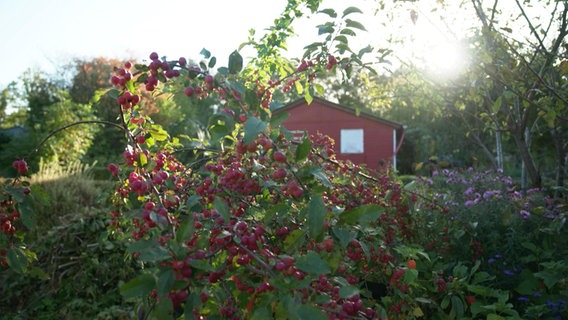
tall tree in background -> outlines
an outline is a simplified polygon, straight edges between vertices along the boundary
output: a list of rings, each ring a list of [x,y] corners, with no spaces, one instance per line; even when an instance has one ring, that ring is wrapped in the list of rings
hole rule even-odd
[[[446,20],[446,26],[458,25],[457,21],[453,24],[448,22],[447,7],[452,6],[454,17],[475,17],[470,29],[457,37],[468,43],[472,58],[466,72],[467,78],[457,78],[439,82],[429,79],[427,72],[422,72],[424,79],[435,84],[439,93],[445,92],[443,96],[437,95],[441,99],[434,103],[428,103],[420,91],[407,91],[407,95],[415,101],[415,105],[430,105],[441,109],[441,113],[433,114],[430,121],[444,121],[449,124],[459,121],[466,130],[467,136],[480,147],[497,168],[502,168],[505,160],[511,162],[510,154],[520,159],[528,181],[522,186],[539,187],[543,185],[542,175],[556,172],[556,185],[563,186],[566,169],[566,114],[567,110],[566,85],[567,62],[562,63],[563,47],[568,30],[567,19],[568,3],[564,1],[497,1],[468,0],[454,3],[439,1],[432,4],[429,20]],[[395,19],[394,13],[410,12],[413,23],[425,12],[415,9],[427,0],[413,2],[397,2],[393,4],[378,2],[379,11],[387,6],[393,10],[390,19]],[[426,68],[400,57],[402,62],[415,67],[419,73]],[[389,91],[377,90],[374,97],[383,97]],[[549,152],[553,149],[556,153],[543,157],[536,157],[543,152]],[[391,38],[394,49],[398,41],[395,34]],[[509,142],[514,142],[515,149],[506,149]],[[556,159],[554,164],[547,162],[550,157]],[[544,144],[534,145],[535,138]],[[429,126],[425,121],[422,126]]]
[[[565,85],[560,74],[559,64],[562,45],[568,33],[568,2],[560,1],[553,3],[541,1],[550,10],[545,17],[530,16],[530,7],[524,2],[515,0],[516,9],[508,20],[498,16],[500,2],[495,0],[490,8],[478,0],[471,0],[472,4],[481,24],[479,47],[487,53],[477,66],[485,72],[493,83],[493,87],[501,93],[493,103],[493,113],[511,134],[515,142],[526,173],[532,187],[542,187],[542,174],[535,161],[534,155],[531,151],[531,141],[535,135],[542,133],[538,129],[539,125],[549,126],[549,130],[557,146],[557,185],[562,186],[565,168],[564,159],[566,155],[564,148],[565,134],[560,134],[564,125],[558,116],[566,113],[567,101],[562,89]],[[523,27],[525,31],[522,38],[515,38],[512,34],[514,29]],[[497,21],[506,21],[500,25]]]

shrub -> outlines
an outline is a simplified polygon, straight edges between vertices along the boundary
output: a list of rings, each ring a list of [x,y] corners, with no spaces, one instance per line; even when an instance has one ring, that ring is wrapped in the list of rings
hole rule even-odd
[[[567,310],[565,306],[567,294],[566,273],[568,233],[565,227],[566,212],[564,203],[549,198],[543,190],[529,190],[525,193],[516,190],[511,178],[499,172],[477,172],[470,169],[466,171],[443,170],[434,172],[432,177],[420,178],[408,187],[419,195],[414,207],[414,213],[419,243],[423,244],[429,254],[451,267],[461,264],[478,265],[480,271],[491,276],[492,287],[508,295],[513,308],[521,314],[523,319],[540,319],[566,316]],[[487,289],[479,290],[474,287],[470,294],[487,294]]]

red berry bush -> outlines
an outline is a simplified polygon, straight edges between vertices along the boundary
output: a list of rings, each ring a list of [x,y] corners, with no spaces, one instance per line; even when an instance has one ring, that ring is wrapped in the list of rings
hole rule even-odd
[[[388,176],[374,174],[354,165],[337,161],[333,155],[332,141],[326,136],[304,134],[299,140],[280,125],[287,115],[271,116],[272,94],[283,81],[272,81],[265,87],[260,79],[242,79],[236,76],[240,69],[237,52],[232,55],[228,66],[214,76],[202,66],[189,66],[184,58],[174,61],[161,60],[153,52],[149,65],[136,65],[132,76],[120,71],[112,80],[121,89],[115,91],[130,141],[123,154],[123,163],[108,165],[109,170],[118,180],[112,199],[113,206],[111,228],[114,235],[130,240],[129,252],[145,265],[143,271],[120,288],[126,298],[145,298],[141,311],[160,317],[185,316],[191,318],[220,316],[224,318],[304,318],[308,317],[346,319],[379,317],[390,313],[402,315],[412,309],[413,302],[394,299],[387,307],[378,302],[391,288],[409,287],[400,276],[405,273],[407,258],[396,251],[412,237],[408,205],[399,185]],[[138,90],[170,92],[186,95],[188,100],[216,96],[220,111],[211,118],[208,130],[210,139],[183,144],[144,116],[144,102]],[[329,60],[338,65],[340,58],[309,63],[303,62],[292,78],[310,83],[318,70],[329,70]],[[183,147],[192,154],[188,162],[181,162],[176,150]]]

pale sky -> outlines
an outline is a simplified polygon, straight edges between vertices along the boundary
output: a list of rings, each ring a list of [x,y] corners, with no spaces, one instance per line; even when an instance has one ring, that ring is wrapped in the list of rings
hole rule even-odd
[[[49,72],[75,58],[91,58],[101,56],[112,58],[131,58],[146,59],[153,50],[173,60],[183,56],[189,59],[199,59],[201,49],[205,48],[218,58],[218,65],[226,65],[229,54],[248,38],[248,29],[255,28],[258,36],[264,34],[262,29],[269,28],[286,6],[286,0],[119,0],[0,0],[0,88],[17,79],[28,67],[37,68]],[[415,25],[411,21],[410,14],[407,9],[391,24],[398,32],[402,32],[401,26],[414,34],[413,44],[398,53],[435,52],[432,48],[424,50],[424,44],[438,44],[444,49],[444,37],[432,23],[420,15]],[[359,33],[357,39],[363,43],[369,43],[376,47],[383,46],[390,27],[379,24],[380,19],[364,8],[373,0],[324,0],[321,8],[332,7],[340,13],[346,6],[356,6],[364,9],[365,15],[352,15],[353,19],[363,22],[368,31]],[[315,41],[317,34],[317,16],[294,25],[300,36],[290,41],[291,56],[300,56],[304,45]],[[434,54],[439,60],[441,54]]]
[[[205,47],[220,59],[225,58],[243,42],[247,40],[249,28],[263,29],[270,26],[272,22],[285,7],[287,0],[209,0],[205,1],[179,0],[0,0],[0,40],[2,44],[0,52],[0,88],[15,79],[29,67],[37,67],[50,70],[75,57],[136,57],[145,58],[153,51],[176,59],[180,56],[200,58],[199,53]]]

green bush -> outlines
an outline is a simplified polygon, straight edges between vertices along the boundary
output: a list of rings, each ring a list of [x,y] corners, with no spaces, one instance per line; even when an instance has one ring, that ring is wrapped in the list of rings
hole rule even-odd
[[[29,248],[35,252],[37,260],[30,272],[30,276],[22,276],[11,269],[7,269],[0,273],[0,305],[4,313],[0,314],[0,319],[130,319],[132,307],[123,301],[118,289],[121,279],[126,279],[136,272],[134,264],[125,260],[125,246],[107,235],[108,211],[104,202],[99,201],[107,182],[90,179],[89,167],[76,162],[65,168],[52,164],[42,164],[40,172],[29,177],[33,186],[31,195],[34,214],[36,221],[42,221],[27,233]]]

